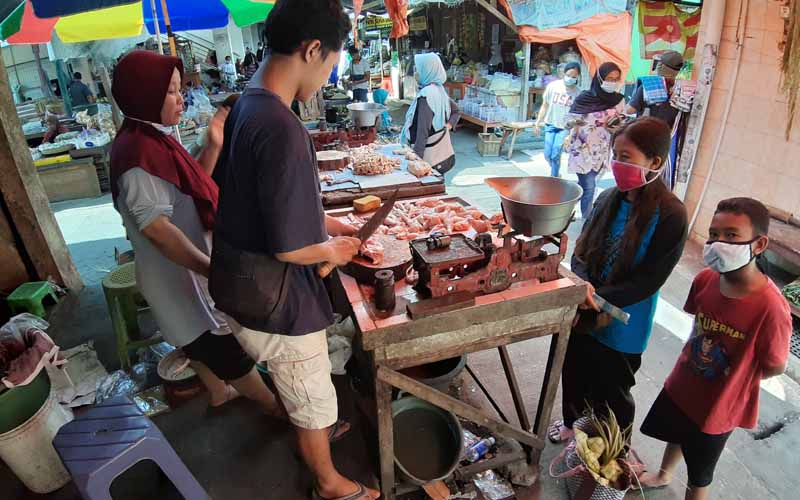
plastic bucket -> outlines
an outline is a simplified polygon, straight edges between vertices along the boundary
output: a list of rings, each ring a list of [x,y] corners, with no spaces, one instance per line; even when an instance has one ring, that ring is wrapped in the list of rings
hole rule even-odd
[[[35,414],[44,404],[47,400],[50,392],[50,380],[46,370],[42,370],[29,384],[8,389],[0,394],[0,434],[10,431],[23,424]]]
[[[406,397],[392,403],[392,408],[394,439],[394,461],[401,475],[413,484],[422,485],[448,477],[458,465],[463,452],[463,444],[462,429],[459,421],[453,414],[415,397]]]
[[[34,493],[45,494],[59,489],[70,481],[70,476],[53,446],[52,442],[59,429],[73,419],[72,410],[63,407],[56,400],[55,394],[51,391],[44,404],[32,417],[19,426],[0,435],[0,457],[23,483]]]

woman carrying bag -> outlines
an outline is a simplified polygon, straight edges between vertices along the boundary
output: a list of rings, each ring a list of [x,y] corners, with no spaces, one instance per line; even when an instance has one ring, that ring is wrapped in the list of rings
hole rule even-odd
[[[450,131],[457,123],[460,117],[457,106],[449,97],[443,86],[446,80],[446,72],[438,55],[431,53],[415,55],[415,62],[417,78],[420,88],[406,115],[405,123],[400,139],[401,144],[409,144],[417,155],[429,163],[434,169],[443,174],[452,169],[455,164],[455,154],[450,138]]]

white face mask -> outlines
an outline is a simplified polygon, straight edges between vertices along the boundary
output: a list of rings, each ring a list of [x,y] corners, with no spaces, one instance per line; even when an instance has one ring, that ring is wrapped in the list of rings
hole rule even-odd
[[[601,81],[601,86],[602,90],[608,93],[614,93],[616,92],[618,87],[618,82],[604,81],[602,83]]]
[[[707,266],[713,270],[721,274],[732,272],[742,268],[751,262],[757,256],[752,251],[751,244],[757,240],[757,238],[751,241],[742,243],[735,243],[719,241],[715,241],[707,242],[704,247],[703,254],[704,261]]]

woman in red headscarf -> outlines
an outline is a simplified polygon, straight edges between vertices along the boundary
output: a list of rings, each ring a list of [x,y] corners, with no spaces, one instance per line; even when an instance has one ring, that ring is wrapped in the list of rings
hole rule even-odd
[[[172,136],[173,127],[179,123],[183,109],[183,99],[180,92],[183,67],[180,59],[137,50],[124,57],[115,69],[112,94],[126,118],[112,146],[110,178],[114,204],[121,215],[136,256],[137,284],[148,303],[163,335],[173,345],[181,347],[210,393],[210,405],[218,406],[241,394],[258,401],[271,414],[279,414],[278,404],[255,370],[254,361],[245,354],[219,312],[215,309],[206,289],[210,258],[210,231],[213,227],[219,190],[211,177],[221,147],[224,116],[218,116],[209,125],[207,146],[196,161]]]

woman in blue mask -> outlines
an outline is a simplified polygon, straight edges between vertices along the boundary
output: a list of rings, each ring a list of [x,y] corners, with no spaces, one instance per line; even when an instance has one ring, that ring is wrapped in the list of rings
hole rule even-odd
[[[631,315],[627,325],[613,319],[606,313],[597,313],[590,298],[579,312],[570,337],[562,373],[563,421],[554,422],[548,435],[553,443],[571,438],[573,422],[583,414],[587,403],[600,414],[613,410],[623,430],[633,423],[635,408],[631,390],[652,330],[658,293],[680,258],[687,235],[687,217],[684,205],[666,187],[660,178],[670,147],[670,129],[664,121],[645,116],[625,125],[616,133],[612,142],[613,154],[608,158],[617,186],[606,190],[600,195],[589,219],[585,222],[571,262],[573,272],[590,284],[589,296],[594,292]]]
[[[442,174],[450,170],[455,164],[455,153],[450,140],[450,131],[458,122],[460,115],[456,104],[449,97],[443,86],[446,81],[447,75],[439,56],[433,53],[415,55],[416,76],[420,88],[406,115],[405,123],[400,138],[401,144],[410,145],[417,155],[429,163]]]
[[[581,70],[580,65],[574,61],[564,65],[564,75],[563,79],[556,80],[548,84],[543,95],[543,103],[537,115],[534,130],[534,135],[539,137],[544,124],[544,155],[551,168],[551,176],[560,178],[561,155],[564,141],[568,132],[565,128],[566,119],[574,100],[580,93],[578,86],[580,80]]]
[[[596,179],[608,166],[609,151],[612,132],[608,128],[609,123],[624,113],[623,95],[618,92],[622,79],[621,69],[615,63],[607,62],[600,66],[592,80],[590,89],[580,93],[573,103],[567,118],[566,128],[570,130],[568,151],[569,155],[568,172],[577,174],[579,183],[583,189],[583,195],[580,204],[582,217],[588,220],[592,207],[595,193]]]

